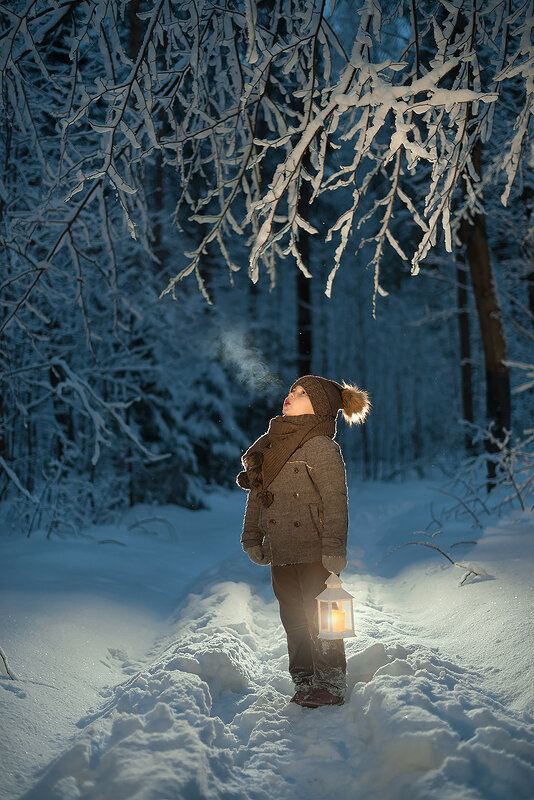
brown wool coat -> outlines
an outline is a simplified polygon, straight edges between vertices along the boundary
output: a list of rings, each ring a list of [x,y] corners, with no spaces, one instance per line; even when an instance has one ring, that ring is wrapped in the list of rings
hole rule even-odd
[[[297,449],[283,467],[268,488],[274,495],[273,503],[267,508],[259,507],[254,490],[249,490],[241,540],[244,551],[255,545],[262,545],[264,553],[274,565],[319,562],[322,555],[345,555],[348,524],[347,491],[345,466],[338,443],[325,436],[316,436]]]

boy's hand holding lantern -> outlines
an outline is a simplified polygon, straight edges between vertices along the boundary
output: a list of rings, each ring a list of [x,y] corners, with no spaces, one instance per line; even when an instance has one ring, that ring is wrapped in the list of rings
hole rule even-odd
[[[328,571],[332,573],[339,574],[347,565],[347,560],[345,556],[323,555],[322,558],[322,564]]]

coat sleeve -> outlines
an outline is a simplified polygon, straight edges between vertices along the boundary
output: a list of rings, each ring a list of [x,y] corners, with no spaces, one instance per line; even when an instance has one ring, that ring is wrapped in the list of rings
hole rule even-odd
[[[260,529],[259,524],[260,508],[254,492],[250,491],[248,493],[241,537],[241,543],[245,553],[250,547],[262,544],[263,537],[263,533]]]
[[[332,440],[325,437],[317,437],[309,441],[308,465],[310,477],[321,497],[323,514],[322,539],[322,555],[346,556],[348,523],[348,501],[345,464],[338,444]]]

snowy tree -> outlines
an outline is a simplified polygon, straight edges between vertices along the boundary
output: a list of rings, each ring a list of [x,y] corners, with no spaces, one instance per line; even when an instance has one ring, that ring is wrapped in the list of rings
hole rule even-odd
[[[143,39],[134,59],[125,18],[129,2],[82,2],[15,4],[4,12],[2,44],[3,101],[12,144],[22,133],[39,151],[50,188],[39,209],[41,219],[54,217],[54,238],[37,258],[38,238],[25,258],[29,274],[11,316],[25,302],[64,248],[78,254],[84,209],[97,200],[102,221],[108,220],[111,198],[122,207],[134,236],[146,237],[146,208],[143,189],[144,167],[159,155],[176,169],[176,206],[189,205],[192,223],[200,226],[205,235],[166,289],[173,290],[177,279],[194,272],[203,287],[201,264],[207,248],[213,243],[233,271],[229,242],[234,235],[249,235],[249,273],[255,282],[263,261],[274,280],[276,257],[285,247],[305,273],[299,245],[301,232],[310,228],[297,208],[303,185],[309,185],[312,204],[322,192],[337,192],[337,218],[330,223],[325,237],[336,244],[328,291],[351,232],[362,221],[358,213],[377,173],[384,175],[386,190],[367,213],[373,223],[375,291],[380,291],[380,265],[387,246],[410,259],[414,274],[442,231],[447,248],[452,249],[453,197],[462,177],[469,176],[468,199],[471,207],[477,202],[474,187],[480,180],[472,163],[473,149],[479,140],[492,144],[493,125],[510,79],[522,81],[521,100],[493,154],[494,168],[507,174],[501,201],[507,202],[530,133],[532,112],[531,31],[534,21],[531,3],[505,0],[481,8],[480,2],[397,3],[397,30],[404,30],[405,48],[398,47],[398,58],[378,60],[383,20],[378,0],[369,0],[353,11],[353,39],[348,49],[336,34],[335,15],[324,1],[290,0],[268,3],[158,2],[138,5]],[[399,209],[408,208],[420,231],[419,240],[406,255],[392,232],[392,219]],[[50,131],[62,129],[62,156],[50,166],[38,132],[45,117]],[[410,194],[408,177],[417,170],[425,171],[424,197]],[[433,41],[432,59],[422,60],[420,44],[427,38]],[[482,66],[477,55],[482,47],[492,49],[492,59]],[[203,179],[203,195],[190,190],[199,173]],[[351,154],[331,167],[336,150]],[[5,243],[15,247],[10,229]]]
[[[259,289],[266,315],[258,315],[236,274],[245,262],[255,287],[263,270],[273,287],[289,258],[297,264],[300,286],[284,292],[301,311],[300,328],[310,328],[309,315],[318,298],[307,277],[330,262],[323,281],[330,296],[339,265],[358,264],[358,272],[347,282],[354,293],[366,265],[373,271],[371,306],[387,291],[393,264],[403,261],[414,275],[438,248],[452,249],[463,220],[473,221],[499,181],[501,209],[514,195],[532,139],[532,2],[501,0],[482,7],[479,1],[336,3],[302,0],[200,2],[61,0],[14,1],[0,11],[1,138],[0,231],[3,253],[0,289],[3,384],[1,399],[0,454],[5,465],[3,481],[19,487],[30,503],[43,484],[53,488],[67,463],[91,470],[117,432],[126,438],[116,461],[131,465],[128,493],[135,499],[141,489],[133,464],[162,457],[172,427],[182,453],[182,470],[194,476],[207,447],[200,436],[192,443],[181,395],[166,375],[195,356],[193,350],[173,346],[190,336],[191,296],[179,281],[194,274],[205,297],[219,297],[233,317],[222,283],[225,266],[264,346],[271,349],[285,380],[292,354],[275,355],[283,337],[270,344],[272,307]],[[224,399],[224,410],[247,416],[227,391],[227,375],[214,360],[195,376],[196,386],[210,385]],[[180,320],[155,306],[158,293],[180,295]],[[43,477],[36,451],[52,453],[57,467]],[[331,312],[322,312],[321,331],[333,325]],[[378,436],[371,459],[388,450]],[[477,171],[476,152],[482,145],[484,172]],[[416,455],[421,448],[416,435],[409,449]],[[237,431],[226,455],[240,442]],[[216,401],[205,406],[220,416]],[[179,412],[167,415],[170,399]],[[322,362],[313,352],[307,364]]]

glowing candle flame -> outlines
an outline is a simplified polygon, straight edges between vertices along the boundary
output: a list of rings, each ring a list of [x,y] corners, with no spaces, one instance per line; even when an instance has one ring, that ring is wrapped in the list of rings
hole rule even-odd
[[[344,610],[340,609],[332,609],[332,628],[333,632],[340,632],[345,630],[346,618],[346,614]]]

